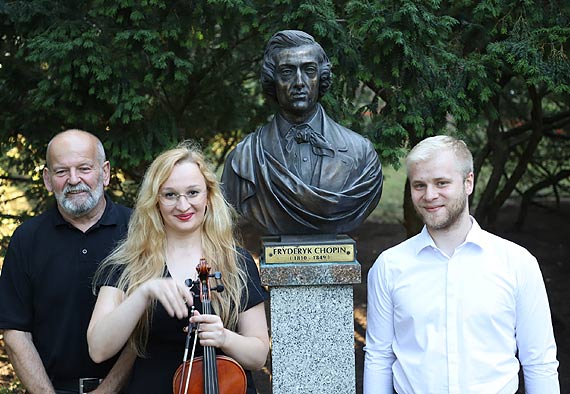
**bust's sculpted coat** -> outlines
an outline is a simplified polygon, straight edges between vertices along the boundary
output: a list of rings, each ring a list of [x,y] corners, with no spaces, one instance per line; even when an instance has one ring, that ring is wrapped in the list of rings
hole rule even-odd
[[[284,31],[276,34],[269,42],[264,67],[265,80],[264,85],[269,96],[289,102],[279,102],[280,112],[267,124],[245,137],[226,159],[222,180],[224,195],[243,217],[261,229],[266,234],[331,234],[346,233],[357,227],[377,205],[382,192],[382,169],[377,155],[370,141],[358,134],[340,125],[327,116],[323,108],[310,98],[316,95],[305,93],[312,88],[303,79],[311,79],[312,64],[319,66],[319,98],[330,85],[330,62],[320,47],[308,34],[297,31]],[[291,161],[291,155],[284,138],[288,131],[282,127],[309,122],[325,149],[313,144],[310,153],[313,167],[298,169]],[[279,70],[291,63],[291,69],[298,75],[291,77],[294,81],[271,85],[267,80],[267,57],[274,61],[272,68],[277,79],[281,78]],[[287,61],[281,61],[278,53],[285,48],[289,48]],[[300,47],[297,59],[290,57],[295,47]],[[302,50],[313,45],[321,52]]]

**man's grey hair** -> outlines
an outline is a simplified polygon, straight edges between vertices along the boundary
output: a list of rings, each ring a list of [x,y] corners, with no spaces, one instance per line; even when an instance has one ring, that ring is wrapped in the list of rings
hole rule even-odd
[[[46,167],[50,170],[49,152],[53,141],[59,136],[65,133],[82,133],[88,135],[96,141],[96,150],[97,148],[96,158],[101,168],[106,160],[106,156],[103,144],[102,143],[99,138],[92,134],[86,131],[77,129],[70,129],[61,132],[55,135],[49,142],[47,146],[46,153]]]

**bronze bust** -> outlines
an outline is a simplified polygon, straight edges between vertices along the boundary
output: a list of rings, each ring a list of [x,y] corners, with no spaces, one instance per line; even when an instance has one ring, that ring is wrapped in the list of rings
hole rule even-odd
[[[270,122],[244,138],[227,157],[222,176],[222,185],[225,197],[245,219],[254,224],[266,235],[336,234],[349,232],[358,226],[378,204],[382,189],[382,171],[380,162],[371,142],[359,134],[340,125],[328,117],[318,101],[330,87],[332,77],[330,61],[321,46],[308,33],[292,30],[277,32],[269,41],[264,54],[261,79],[265,94],[277,102],[280,109]]]

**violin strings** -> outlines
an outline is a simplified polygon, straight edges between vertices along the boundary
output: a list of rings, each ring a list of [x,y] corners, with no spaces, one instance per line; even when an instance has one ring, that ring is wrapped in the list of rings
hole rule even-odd
[[[208,392],[214,393],[218,393],[219,389],[218,387],[217,370],[216,358],[215,349],[209,346],[204,348],[204,361],[205,369],[204,371],[205,387],[208,387]],[[212,314],[211,306],[211,302],[209,299],[205,299],[202,306],[204,313],[208,314]]]
[[[205,378],[206,382],[205,387],[208,387],[208,393],[218,393],[219,389],[218,387],[217,370],[215,351],[212,347],[206,347],[205,350],[205,359],[208,366],[207,371],[205,371]]]

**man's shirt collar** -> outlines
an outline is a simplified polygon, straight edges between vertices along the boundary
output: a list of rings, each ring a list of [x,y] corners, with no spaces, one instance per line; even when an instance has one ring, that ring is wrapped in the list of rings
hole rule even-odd
[[[486,233],[471,215],[470,218],[472,225],[468,233],[464,242],[455,249],[457,249],[465,245],[470,244],[479,248],[484,249],[486,244]],[[430,235],[425,224],[420,233],[415,237],[414,252],[417,255],[427,248],[434,249],[439,249]]]
[[[89,231],[100,226],[111,226],[117,224],[117,218],[113,213],[116,208],[115,207],[107,193],[105,191],[104,196],[106,203],[105,209],[101,217],[94,225],[90,227]],[[52,208],[52,221],[54,226],[61,226],[66,225],[75,228],[75,227],[65,220],[58,208],[57,201]]]

